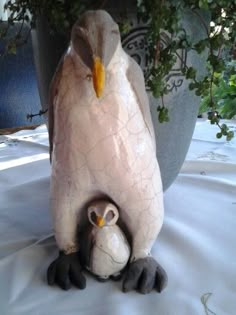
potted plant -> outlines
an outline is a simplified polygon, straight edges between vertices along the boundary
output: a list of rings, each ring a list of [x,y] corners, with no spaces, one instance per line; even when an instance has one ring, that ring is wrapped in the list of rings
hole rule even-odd
[[[223,58],[223,51],[230,51],[235,43],[236,33],[236,5],[234,0],[183,0],[179,1],[145,0],[129,0],[129,6],[122,1],[89,1],[67,0],[45,1],[33,0],[29,1],[20,0],[16,1],[7,1],[5,7],[10,13],[8,20],[9,27],[16,22],[28,23],[32,29],[36,29],[33,33],[33,38],[36,68],[38,73],[39,88],[42,106],[46,111],[48,86],[59,59],[69,40],[71,26],[82,12],[88,9],[106,9],[120,25],[123,46],[141,65],[144,71],[147,89],[150,93],[150,103],[157,139],[157,156],[161,169],[164,188],[168,187],[177,175],[186,155],[194,128],[201,98],[208,95],[207,104],[210,122],[219,126],[218,137],[226,136],[229,141],[233,136],[233,132],[225,124],[221,125],[214,90],[220,83],[220,73],[225,73],[227,59]],[[5,45],[7,52],[15,52],[18,46],[26,40],[19,33]],[[227,72],[234,76],[235,67],[228,67]],[[4,29],[1,34],[3,38],[8,29]]]

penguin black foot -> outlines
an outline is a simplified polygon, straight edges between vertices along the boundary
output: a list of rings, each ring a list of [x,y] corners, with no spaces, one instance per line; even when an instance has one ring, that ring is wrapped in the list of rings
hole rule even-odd
[[[127,273],[124,280],[123,285],[123,291],[126,292],[133,290],[136,290],[142,294],[146,294],[152,291],[152,289],[156,289],[159,293],[166,287],[168,279],[165,270],[151,257],[147,257],[145,258],[139,259],[131,263],[128,267]]]
[[[48,284],[52,285],[56,284],[64,290],[69,290],[72,284],[80,289],[84,289],[86,286],[86,280],[84,276],[81,271],[82,269],[80,265],[79,257],[78,252],[69,254],[67,255],[60,251],[57,259],[51,263],[49,267],[47,272],[47,276]]]

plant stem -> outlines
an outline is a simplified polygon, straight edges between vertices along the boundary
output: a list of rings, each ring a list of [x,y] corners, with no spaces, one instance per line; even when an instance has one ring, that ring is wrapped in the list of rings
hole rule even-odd
[[[214,73],[214,69],[211,74],[210,87],[210,99],[212,107],[213,108],[214,101],[213,100],[213,87]]]
[[[164,102],[164,97],[165,96],[161,95],[161,101],[162,107],[165,107]]]
[[[46,110],[41,110],[36,114],[27,114],[27,119],[31,121],[32,121],[33,118],[39,116],[41,116],[47,113],[48,111],[48,109],[44,109]]]
[[[207,303],[212,294],[213,293],[205,293],[203,296],[202,294],[201,301],[204,307],[205,313],[207,315],[211,315],[209,314],[216,315],[216,313],[212,311],[208,308]]]
[[[158,40],[157,40],[155,53],[154,62],[154,67],[157,67],[160,57],[160,36]]]
[[[156,46],[154,60],[154,67],[157,67],[160,57],[160,40],[161,42],[160,34],[160,30],[159,28],[158,37],[158,38],[156,42]],[[162,12],[163,0],[161,0],[160,3],[159,11],[159,15],[160,17],[162,16]],[[152,17],[153,19],[153,16]]]
[[[16,36],[16,39],[21,33],[25,22],[25,18],[22,19],[24,20],[22,20],[20,28]]]

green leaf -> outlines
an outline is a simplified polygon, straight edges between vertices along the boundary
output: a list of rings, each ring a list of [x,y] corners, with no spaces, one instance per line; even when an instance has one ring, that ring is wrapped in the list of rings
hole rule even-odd
[[[192,81],[189,85],[189,90],[194,90],[196,88],[196,84],[193,82]]]
[[[207,10],[208,8],[208,1],[206,0],[199,0],[199,6],[202,10],[203,9]]]
[[[201,54],[199,53],[203,52],[205,48],[209,46],[209,42],[208,38],[206,39],[201,40],[194,45],[194,47],[197,52],[197,53]]]
[[[167,108],[163,106],[158,106],[157,108],[158,114],[158,118],[160,123],[167,122],[169,121],[169,112]]]
[[[229,141],[233,139],[234,137],[234,132],[233,131],[229,131],[227,135],[226,140]]]
[[[186,75],[186,79],[195,79],[196,75],[196,69],[192,68],[194,67],[189,67],[187,70]]]
[[[12,41],[8,43],[7,48],[7,53],[16,55],[16,42],[14,41]]]

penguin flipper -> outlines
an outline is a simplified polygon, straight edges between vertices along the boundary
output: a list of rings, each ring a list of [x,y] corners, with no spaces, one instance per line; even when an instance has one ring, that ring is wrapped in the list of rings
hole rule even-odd
[[[92,248],[93,248],[95,240],[94,241],[93,227],[90,227],[90,226],[86,228],[86,230],[81,233],[80,240],[80,248],[79,253],[80,251],[80,261],[83,268],[88,268],[90,267],[91,257]]]

